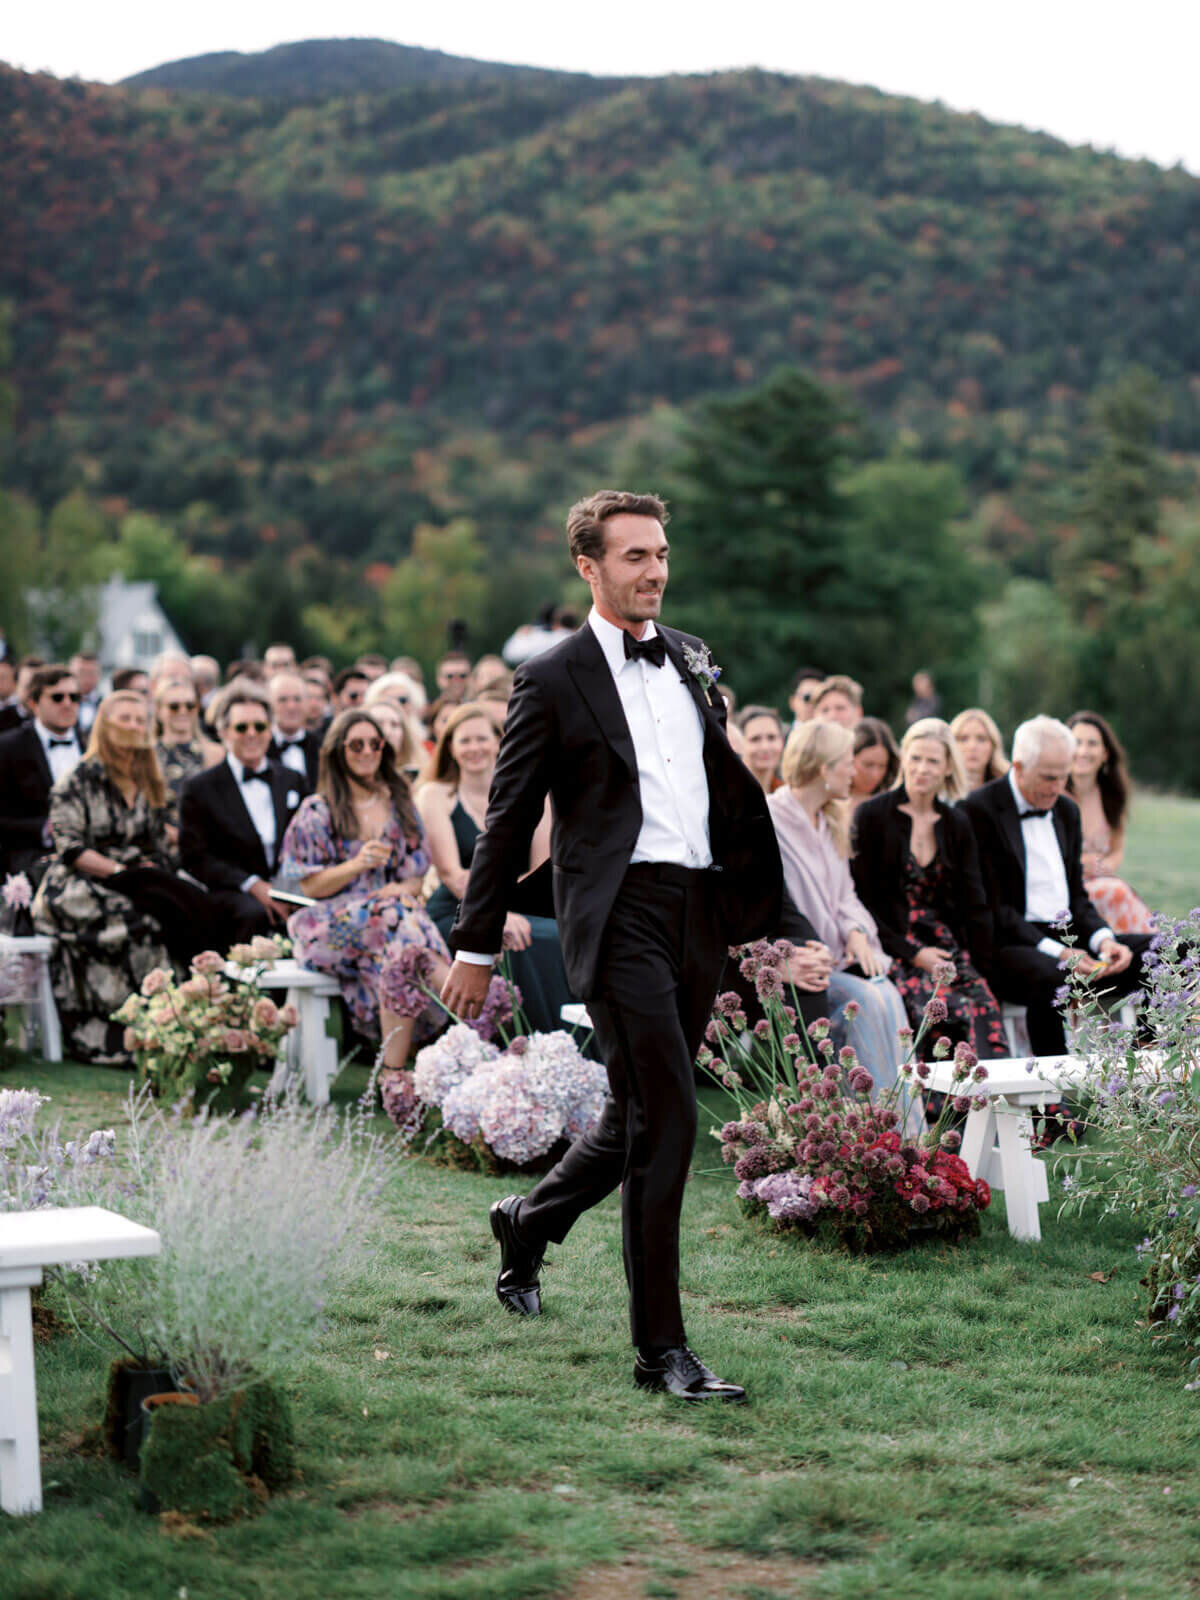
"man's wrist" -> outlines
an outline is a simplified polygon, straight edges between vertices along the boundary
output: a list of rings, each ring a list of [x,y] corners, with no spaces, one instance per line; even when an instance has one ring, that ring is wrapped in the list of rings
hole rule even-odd
[[[491,966],[495,960],[495,956],[460,949],[455,952],[455,959],[466,964],[485,966]]]
[[[256,884],[261,881],[260,876],[256,874],[251,874],[244,879],[239,886],[240,891],[246,893],[250,893]]]
[[[1117,941],[1113,930],[1107,927],[1103,927],[1093,934],[1089,942],[1089,948],[1094,955],[1098,953],[1105,943]]]

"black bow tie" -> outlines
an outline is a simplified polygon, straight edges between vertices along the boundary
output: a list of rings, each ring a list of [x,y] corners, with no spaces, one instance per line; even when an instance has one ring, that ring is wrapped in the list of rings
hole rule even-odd
[[[1043,810],[1031,809],[1022,812],[1021,817],[1022,823],[1028,820],[1046,818],[1052,814],[1052,808]]]
[[[280,749],[284,749],[303,745],[305,736],[302,734],[291,737],[286,737],[279,740]]]
[[[244,785],[252,781],[261,781],[269,786],[270,784],[270,775],[268,770],[254,772],[248,771],[244,771],[241,781]]]
[[[50,749],[59,748],[75,748],[76,742],[74,738],[66,737],[61,738],[50,738],[49,745]]]
[[[623,630],[624,648],[626,659],[633,660],[643,660],[659,668],[664,665],[666,658],[666,647],[664,637],[658,633],[649,638],[641,640],[634,639],[627,630]]]

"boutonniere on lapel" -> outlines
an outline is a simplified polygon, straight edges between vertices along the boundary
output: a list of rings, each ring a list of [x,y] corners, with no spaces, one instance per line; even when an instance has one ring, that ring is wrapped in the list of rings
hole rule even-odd
[[[689,672],[696,680],[711,702],[716,683],[721,676],[721,668],[715,664],[707,647],[703,646],[697,649],[684,642],[682,649],[685,664]]]

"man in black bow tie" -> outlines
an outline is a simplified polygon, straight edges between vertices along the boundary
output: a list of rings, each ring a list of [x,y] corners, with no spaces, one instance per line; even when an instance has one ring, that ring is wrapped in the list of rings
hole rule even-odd
[[[508,1309],[528,1316],[540,1312],[539,1268],[548,1241],[561,1242],[580,1215],[621,1185],[625,1264],[638,1384],[689,1400],[745,1398],[740,1386],[719,1380],[688,1348],[679,1292],[679,1217],[698,1122],[693,1066],[729,946],[774,930],[783,900],[780,857],[762,790],[729,747],[716,674],[702,641],[656,624],[669,571],[665,505],[655,497],[605,490],[573,506],[567,525],[572,556],[594,599],[586,625],[517,670],[486,817],[451,940],[456,956],[443,995],[458,1014],[477,1014],[547,792],[555,812],[551,849],[553,899],[571,991],[587,1000],[611,1087],[600,1121],[526,1197],[511,1196],[492,1208],[492,1227],[502,1249],[497,1294]]]
[[[276,672],[269,680],[268,689],[272,715],[272,736],[267,755],[296,773],[303,780],[306,795],[315,789],[319,771],[320,737],[308,730],[306,723],[307,695],[305,682],[299,673],[289,669]]]
[[[993,967],[989,975],[996,997],[1025,1005],[1030,1046],[1036,1056],[1065,1053],[1065,1029],[1053,997],[1066,981],[1067,946],[1063,941],[1062,916],[1077,948],[1077,969],[1104,992],[1124,996],[1140,986],[1148,935],[1129,935],[1119,941],[1102,920],[1086,893],[1082,870],[1082,830],[1078,805],[1064,793],[1075,747],[1075,736],[1062,722],[1040,715],[1020,725],[1013,739],[1013,764],[1008,774],[976,789],[962,804],[975,832],[995,926]]]
[[[270,896],[270,880],[275,874],[285,831],[306,792],[304,779],[266,756],[271,735],[269,698],[259,684],[239,677],[225,688],[217,703],[215,721],[227,753],[225,761],[194,775],[181,787],[179,856],[185,869],[209,888],[230,917],[231,942],[242,942],[256,934],[274,932],[284,923],[285,909]]]
[[[30,677],[27,698],[33,714],[16,728],[0,736],[0,868],[5,873],[37,873],[37,865],[51,846],[48,821],[51,786],[74,771],[83,754],[76,730],[80,695],[77,682],[67,665],[55,664],[38,667]]]

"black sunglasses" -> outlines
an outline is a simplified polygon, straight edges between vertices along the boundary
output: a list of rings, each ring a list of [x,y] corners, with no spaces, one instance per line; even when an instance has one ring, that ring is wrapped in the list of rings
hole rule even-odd
[[[182,711],[192,711],[197,708],[197,704],[194,700],[187,702],[167,702],[167,710],[172,713],[178,713]]]
[[[57,703],[67,702],[79,704],[81,697],[80,692],[59,691],[54,691],[49,693],[48,697],[52,702]]]
[[[383,747],[383,741],[378,737],[360,738],[351,739],[346,741],[345,749],[356,755],[361,755],[365,749],[371,753],[378,753]]]
[[[240,735],[251,732],[260,734],[268,731],[268,726],[266,722],[257,721],[252,723],[244,722],[239,722],[232,724],[232,731]]]

